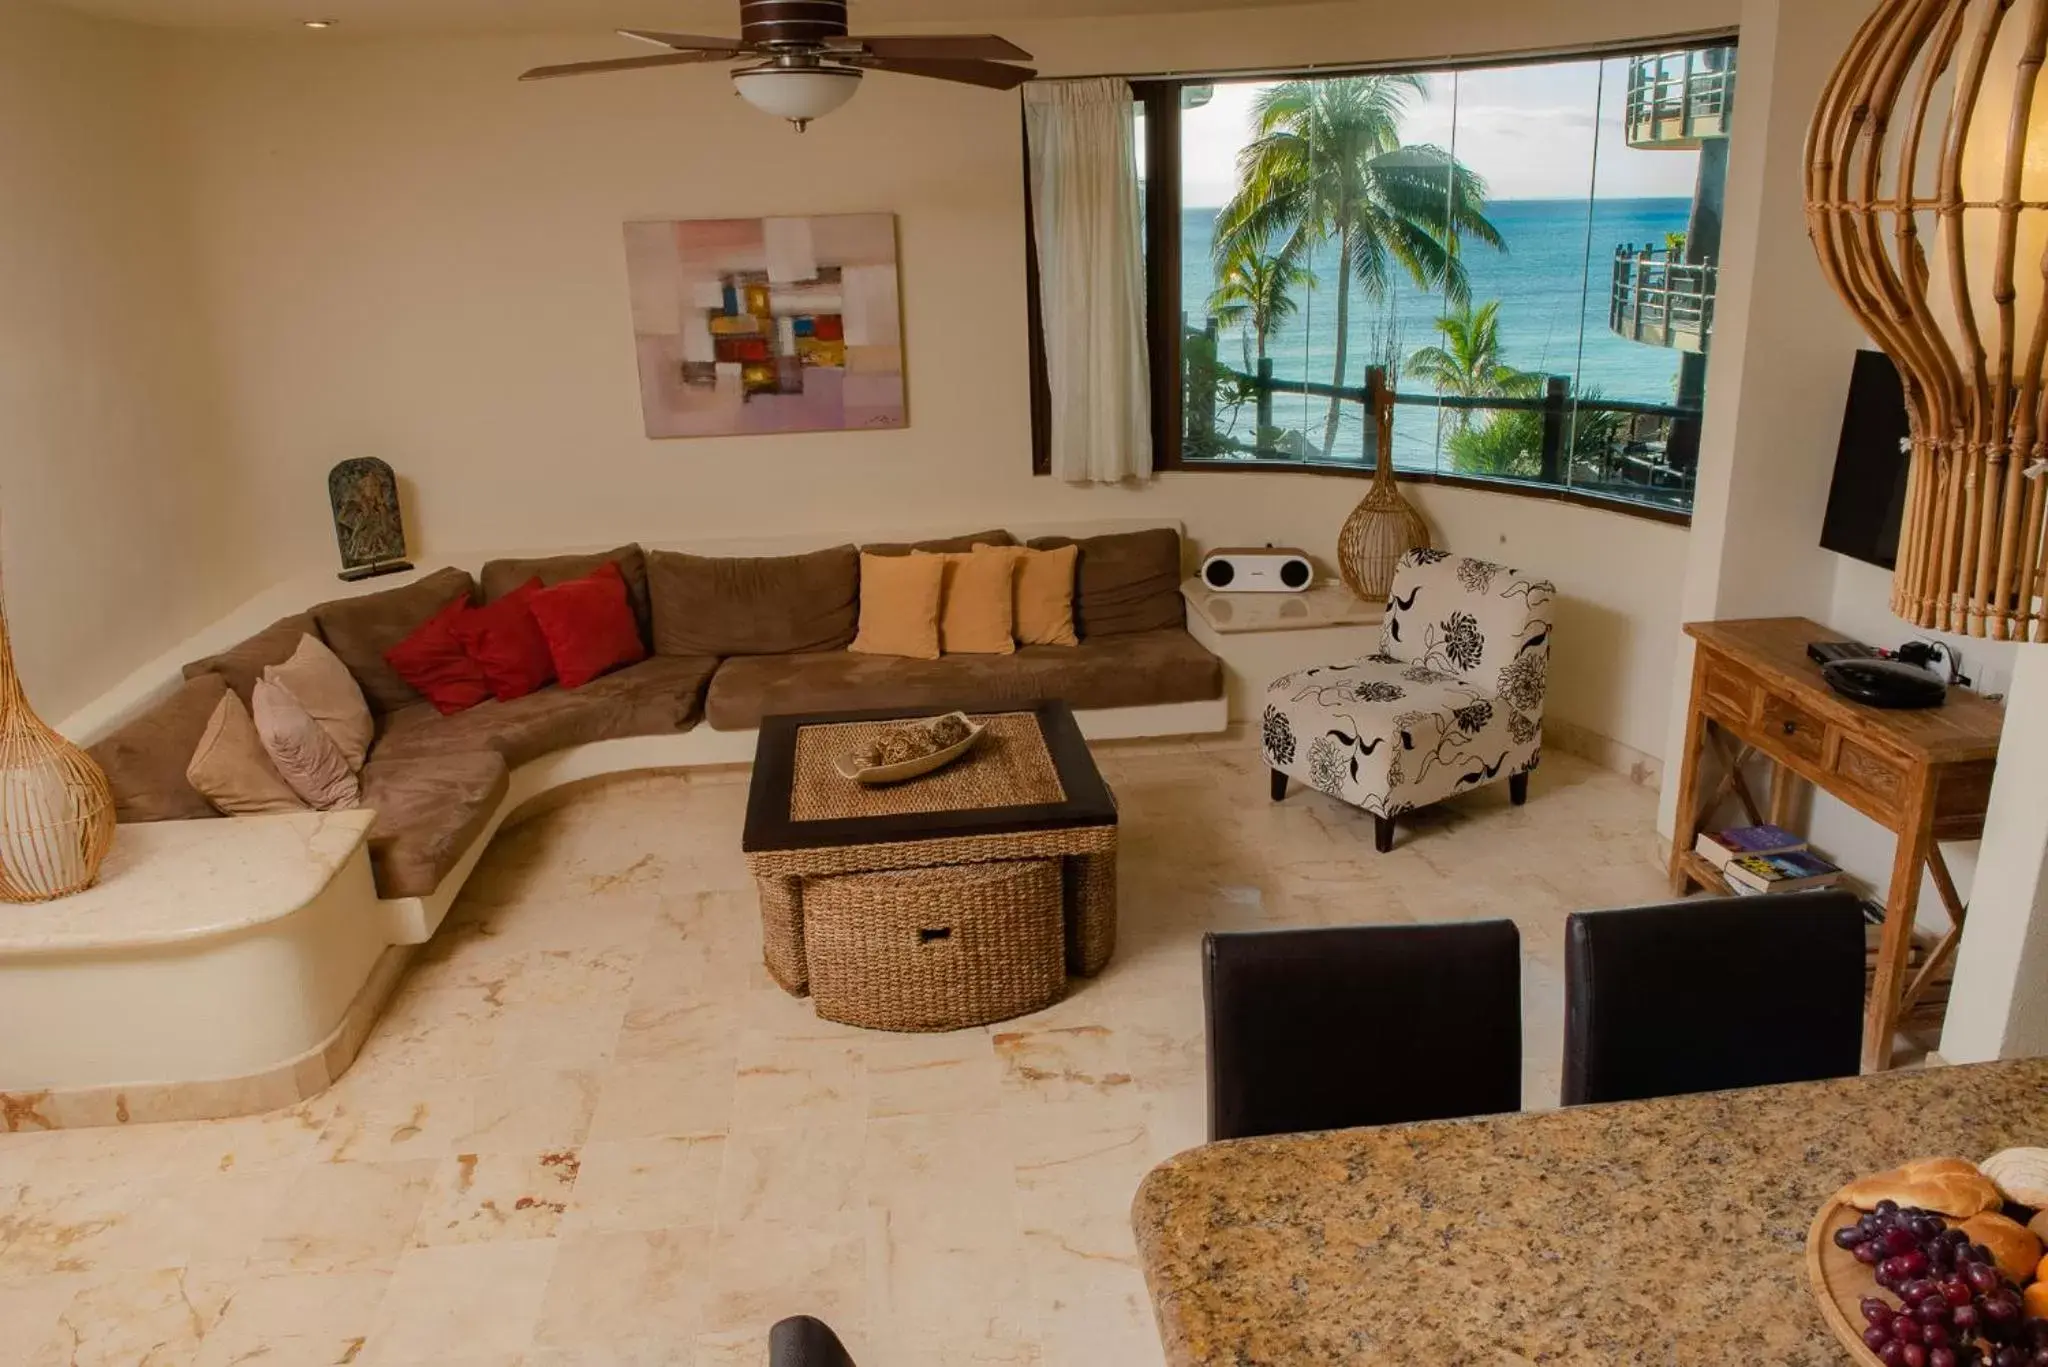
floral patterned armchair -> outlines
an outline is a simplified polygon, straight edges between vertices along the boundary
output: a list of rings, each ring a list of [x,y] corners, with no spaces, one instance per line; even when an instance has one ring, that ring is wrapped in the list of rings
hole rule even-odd
[[[1554,585],[1507,567],[1423,549],[1404,556],[1393,580],[1378,653],[1355,662],[1305,668],[1276,680],[1267,689],[1262,730],[1274,801],[1284,797],[1290,777],[1369,812],[1377,819],[1376,846],[1383,852],[1391,848],[1396,817],[1453,795],[1506,778],[1514,804],[1525,801],[1527,775],[1539,763]]]

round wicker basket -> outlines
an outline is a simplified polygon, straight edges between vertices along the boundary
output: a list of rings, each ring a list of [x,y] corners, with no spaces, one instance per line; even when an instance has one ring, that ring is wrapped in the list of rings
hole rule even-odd
[[[29,705],[15,666],[3,608],[0,604],[0,901],[20,903],[47,901],[91,887],[112,843],[115,814],[111,790],[105,774],[89,756],[39,719]]]
[[[1338,568],[1346,585],[1361,598],[1382,601],[1388,597],[1397,565],[1406,552],[1431,546],[1431,534],[1424,519],[1399,491],[1393,472],[1392,447],[1393,393],[1382,371],[1375,369],[1367,376],[1377,433],[1375,470],[1371,489],[1346,520],[1339,537],[1337,555]]]

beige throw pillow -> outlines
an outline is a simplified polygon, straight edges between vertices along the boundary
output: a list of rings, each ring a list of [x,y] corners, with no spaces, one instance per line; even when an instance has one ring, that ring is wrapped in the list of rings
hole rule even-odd
[[[339,744],[288,690],[266,678],[257,682],[252,693],[254,727],[277,772],[306,805],[322,810],[360,806],[359,783]]]
[[[1020,644],[1078,646],[1073,607],[1079,546],[1071,544],[1053,549],[1029,549],[1022,551],[1014,586],[1014,634]]]
[[[213,712],[185,772],[189,782],[219,810],[230,815],[255,815],[305,810],[306,805],[278,773],[263,746],[249,712],[232,690],[225,693]]]
[[[351,771],[361,770],[374,736],[375,724],[359,685],[337,655],[311,634],[303,636],[291,657],[282,664],[265,667],[261,679],[283,688],[338,745]]]
[[[979,546],[969,553],[915,551],[914,556],[943,560],[939,642],[943,653],[1013,654],[1014,582],[1022,549]]]
[[[936,660],[941,655],[939,619],[942,596],[944,557],[930,555],[880,556],[860,555],[859,615],[857,636],[848,649],[861,653]]]

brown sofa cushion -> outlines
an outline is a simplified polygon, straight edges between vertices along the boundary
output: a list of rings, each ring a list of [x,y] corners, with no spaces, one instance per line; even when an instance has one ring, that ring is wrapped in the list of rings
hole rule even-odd
[[[184,665],[183,674],[188,679],[211,673],[221,675],[246,705],[251,704],[254,684],[266,667],[285,664],[298,648],[303,637],[310,634],[319,637],[320,631],[312,614],[308,612],[285,617],[227,650]]]
[[[994,529],[974,534],[921,541],[913,543],[876,543],[862,545],[859,549],[866,554],[881,556],[901,556],[917,551],[936,553],[969,553],[976,544],[1000,547],[1017,545],[1015,538],[1006,530]]]
[[[1078,710],[1209,700],[1223,695],[1222,664],[1181,627],[1087,639],[1075,647],[1026,646],[1007,656],[955,655],[929,661],[829,652],[725,660],[713,677],[705,710],[713,728],[740,731],[757,725],[763,715],[882,707],[1019,702],[1059,697]]]
[[[508,766],[500,754],[487,750],[425,759],[371,759],[361,773],[362,803],[376,812],[368,839],[371,866],[379,897],[427,896],[464,857],[508,790]]]
[[[429,574],[412,583],[384,591],[326,602],[310,609],[327,644],[355,676],[373,713],[392,712],[422,697],[385,660],[383,655],[456,597],[475,593],[475,581],[468,571],[450,566]]]
[[[117,821],[123,823],[218,817],[220,813],[190,784],[185,771],[215,709],[228,685],[223,673],[202,672],[182,683],[178,690],[88,749],[88,754],[102,767],[113,791]]]
[[[651,628],[651,609],[645,556],[638,545],[628,544],[603,553],[557,556],[542,558],[492,560],[484,564],[479,575],[479,587],[485,603],[496,601],[537,576],[546,588],[591,574],[608,561],[618,564],[643,641],[648,639]]]
[[[1079,539],[1060,537],[1035,538],[1027,544],[1034,549],[1048,549],[1075,543],[1080,547],[1075,613],[1077,631],[1083,637],[1142,632],[1185,625],[1184,603],[1178,590],[1182,579],[1180,535],[1174,528],[1160,528]]]
[[[647,554],[653,613],[653,646],[658,655],[695,656],[742,656],[842,649],[854,639],[857,622],[859,585],[858,552],[851,544],[796,556],[760,558],[714,558],[657,550]]]
[[[697,719],[704,690],[718,662],[712,657],[656,657],[601,677],[573,691],[551,686],[508,702],[489,701],[451,716],[441,716],[428,701],[418,702],[387,715],[370,758],[377,760],[421,760],[452,754],[495,751],[513,768],[569,746],[625,737],[666,734],[686,729]]]

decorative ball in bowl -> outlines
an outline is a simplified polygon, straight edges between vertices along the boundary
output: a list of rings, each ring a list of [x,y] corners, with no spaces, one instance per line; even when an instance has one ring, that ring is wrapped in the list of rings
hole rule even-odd
[[[866,785],[886,785],[932,773],[964,755],[980,739],[986,728],[972,721],[964,712],[955,712],[938,717],[908,723],[882,731],[836,761],[838,772],[844,777]]]

